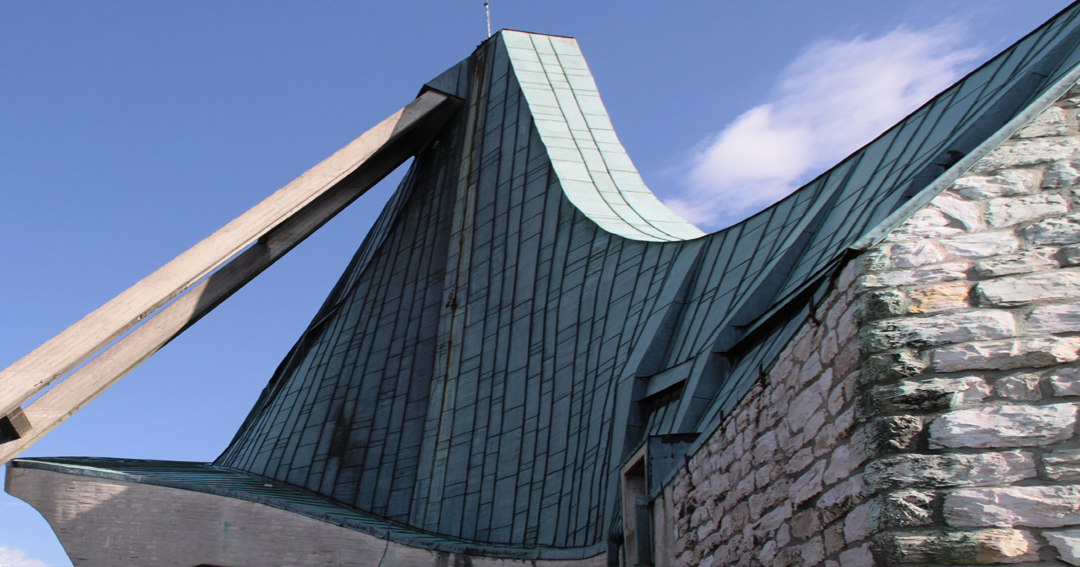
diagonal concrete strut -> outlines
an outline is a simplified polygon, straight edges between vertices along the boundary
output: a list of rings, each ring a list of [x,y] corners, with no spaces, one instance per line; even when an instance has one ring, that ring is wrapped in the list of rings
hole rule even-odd
[[[81,408],[276,261],[432,140],[462,101],[430,89],[349,144],[186,251],[0,372],[0,465],[8,462]],[[53,387],[24,407],[33,396],[54,383]]]

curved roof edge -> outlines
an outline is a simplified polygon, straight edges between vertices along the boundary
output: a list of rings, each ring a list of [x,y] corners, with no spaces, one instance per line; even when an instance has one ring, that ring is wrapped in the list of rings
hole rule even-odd
[[[800,199],[821,200],[831,209],[811,233],[775,296],[746,327],[747,332],[765,324],[793,298],[835,274],[853,257],[878,243],[965,174],[984,175],[993,170],[981,170],[977,164],[1080,82],[1080,1],[1074,3],[948,88],[860,149],[774,205],[713,235],[721,235],[755,222],[767,223],[775,211]],[[690,455],[715,431],[756,380],[757,366],[734,369],[728,390],[715,398],[698,426],[703,435],[687,450]]]
[[[575,40],[571,38],[504,30],[497,34],[496,49],[504,50],[530,108],[533,120],[566,196],[581,212],[606,231],[632,240],[651,241],[679,241],[702,237],[705,233],[669,209],[648,189],[616,135],[588,67]]]
[[[606,551],[606,544],[575,548],[561,548],[504,546],[434,534],[359,511],[305,490],[252,473],[206,463],[89,457],[49,457],[11,460],[10,466],[124,482],[150,485],[202,493],[260,504],[280,509],[407,546],[453,553],[478,555],[506,559],[529,560],[577,560],[592,557]]]
[[[893,231],[944,191],[958,179],[973,169],[978,161],[983,159],[1050,106],[1080,81],[1080,65],[1076,65],[1052,84],[1036,99],[989,137],[974,150],[956,163],[934,181],[916,194],[850,247],[854,250],[866,250],[882,241]]]

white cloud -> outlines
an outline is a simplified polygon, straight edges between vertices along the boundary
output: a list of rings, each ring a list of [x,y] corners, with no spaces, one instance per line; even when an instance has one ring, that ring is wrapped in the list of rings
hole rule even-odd
[[[912,31],[902,27],[874,39],[863,36],[847,41],[817,41],[783,71],[778,79],[772,100],[745,112],[712,137],[702,142],[694,153],[684,192],[679,197],[665,201],[671,208],[692,222],[711,228],[725,227],[770,205],[865,144],[961,77],[981,51],[959,45],[964,35],[954,24],[923,31]]]
[[[39,560],[27,558],[25,552],[19,549],[0,546],[0,567],[48,567],[47,564]]]

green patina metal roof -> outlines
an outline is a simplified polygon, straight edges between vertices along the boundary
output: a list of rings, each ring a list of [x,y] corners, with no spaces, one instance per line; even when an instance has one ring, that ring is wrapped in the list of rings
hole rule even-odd
[[[418,155],[405,179],[310,327],[280,366],[235,439],[214,465],[182,465],[180,473],[98,461],[82,462],[142,482],[164,484],[183,472],[187,488],[258,500],[231,478],[269,478],[323,503],[453,541],[468,541],[478,553],[526,550],[538,557],[587,556],[605,551],[608,530],[619,516],[618,471],[629,452],[650,436],[707,434],[735,406],[800,326],[848,253],[880,238],[1077,81],[1079,10],[1075,4],[848,158],[774,206],[730,228],[704,237],[661,205],[645,188],[612,130],[574,40],[505,30],[484,43],[467,59],[426,85],[467,100],[434,144]],[[80,461],[37,459],[17,466],[61,466],[80,475]]]
[[[617,137],[584,58],[574,39],[503,30],[500,35],[505,45],[512,69],[531,112],[533,121],[566,197],[582,212],[606,231],[634,240],[673,241],[701,237],[704,233],[672,212],[649,191]]]

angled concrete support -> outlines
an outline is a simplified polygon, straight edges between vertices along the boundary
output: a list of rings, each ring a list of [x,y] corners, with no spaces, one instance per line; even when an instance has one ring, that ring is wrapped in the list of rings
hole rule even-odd
[[[436,91],[427,91],[354,141],[110,301],[0,372],[0,465],[7,462],[75,412],[276,261],[420,149],[437,133],[461,101]],[[79,368],[24,408],[30,398],[77,367]]]
[[[30,432],[31,428],[29,421],[25,414],[21,408],[17,408],[8,415],[0,418],[0,443],[4,443],[24,437]]]

